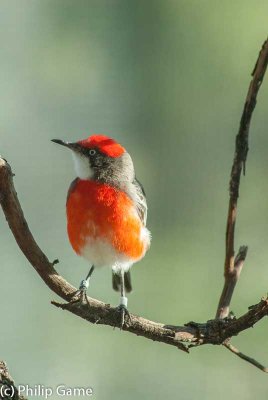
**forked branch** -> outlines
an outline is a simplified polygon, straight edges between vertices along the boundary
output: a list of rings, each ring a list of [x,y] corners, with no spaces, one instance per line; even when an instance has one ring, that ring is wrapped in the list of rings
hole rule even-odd
[[[235,152],[231,172],[229,188],[229,202],[226,232],[225,255],[224,273],[225,281],[224,286],[217,310],[216,318],[224,318],[228,316],[230,304],[234,289],[239,278],[247,252],[247,246],[241,246],[235,259],[235,247],[234,243],[236,218],[237,214],[237,205],[238,201],[241,172],[245,174],[246,166],[246,162],[248,151],[248,141],[249,131],[252,115],[257,102],[257,96],[267,68],[268,58],[268,40],[266,40],[263,45],[252,73],[252,79],[250,83],[241,119],[238,133],[236,137]]]
[[[183,326],[179,326],[167,325],[153,321],[131,314],[131,319],[127,321],[123,329],[127,331],[146,338],[175,346],[183,351],[188,352],[190,347],[206,344],[221,344],[230,337],[236,335],[252,326],[258,321],[268,314],[268,299],[263,299],[261,302],[254,306],[245,314],[237,319],[213,320],[203,323],[189,323]],[[71,285],[61,276],[57,272],[54,267],[55,262],[50,262],[37,244],[30,231],[27,223],[24,217],[13,183],[13,174],[9,165],[5,160],[0,158],[0,202],[11,230],[19,246],[31,264],[50,289],[64,300],[69,301],[76,289]],[[73,303],[60,304],[55,302],[51,302],[56,306],[69,311],[78,316],[92,323],[108,325],[120,328],[120,319],[118,313],[115,308],[98,300],[92,298],[88,298],[89,304]]]
[[[226,233],[225,253],[224,276],[224,285],[216,313],[216,318],[225,318],[229,316],[231,299],[236,285],[240,276],[248,250],[247,246],[241,246],[236,257],[234,247],[235,229],[241,172],[245,175],[247,154],[248,154],[248,140],[250,124],[253,112],[257,102],[257,96],[267,68],[268,58],[268,40],[266,40],[263,45],[252,73],[252,79],[250,83],[241,119],[238,133],[236,137],[235,152],[231,172],[229,188],[229,205],[228,209]],[[264,372],[268,372],[268,369],[252,358],[247,356],[234,347],[229,340],[225,342],[225,347],[238,356],[248,362],[254,365]]]

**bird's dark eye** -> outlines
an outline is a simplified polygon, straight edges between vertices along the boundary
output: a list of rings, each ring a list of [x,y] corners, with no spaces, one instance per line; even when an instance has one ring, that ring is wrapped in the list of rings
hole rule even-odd
[[[89,150],[89,155],[91,155],[92,156],[96,154],[96,150],[92,149]]]

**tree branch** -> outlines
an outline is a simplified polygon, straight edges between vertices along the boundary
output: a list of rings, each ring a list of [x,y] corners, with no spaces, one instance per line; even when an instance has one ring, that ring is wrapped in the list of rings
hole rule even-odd
[[[235,259],[234,263],[234,267],[233,271],[226,276],[225,279],[224,285],[220,299],[216,317],[221,319],[229,316],[229,310],[232,297],[234,290],[240,276],[244,263],[247,254],[248,246],[241,246]]]
[[[4,361],[0,361],[0,399],[24,400],[28,400],[23,396],[20,396],[18,390],[15,385],[14,381],[11,376],[9,372],[6,364]]]
[[[266,373],[268,373],[268,368],[267,368],[254,359],[246,355],[241,352],[234,346],[228,341],[227,340],[225,344],[224,342],[224,346],[234,354],[241,358],[242,359],[248,362],[262,371]]]
[[[241,171],[245,176],[245,169],[248,150],[248,142],[249,130],[252,114],[257,102],[257,95],[265,74],[267,68],[268,58],[268,40],[266,40],[263,45],[252,73],[252,79],[250,83],[245,103],[238,133],[236,137],[236,142],[234,158],[231,173],[229,188],[229,194],[230,194],[227,220],[226,237],[226,252],[224,270],[224,274],[225,282],[219,302],[216,314],[216,318],[222,319],[229,316],[231,299],[236,285],[240,276],[248,250],[247,246],[241,246],[234,261],[234,242],[235,228]],[[244,354],[231,344],[230,338],[225,341],[224,346],[233,353],[244,360],[250,363],[264,372],[268,372],[268,369],[252,358]]]
[[[220,299],[216,314],[216,318],[226,318],[229,314],[229,309],[233,292],[240,275],[247,252],[247,246],[241,246],[235,261],[234,241],[236,217],[237,215],[237,205],[238,201],[241,172],[245,173],[245,168],[248,150],[248,140],[249,130],[252,114],[257,102],[257,95],[265,74],[267,68],[268,58],[268,40],[266,40],[263,45],[252,73],[252,79],[250,83],[240,123],[239,131],[236,137],[235,153],[230,177],[229,192],[230,196],[227,220],[226,237],[226,246],[224,270],[225,284]]]
[[[244,315],[237,319],[211,320],[206,323],[189,323],[184,326],[179,326],[167,325],[159,323],[131,314],[131,319],[124,325],[123,330],[139,335],[152,340],[165,343],[176,347],[188,353],[190,347],[206,344],[221,344],[228,338],[232,336],[237,335],[244,330],[247,329],[268,314],[268,299],[263,299],[261,302],[254,306]],[[11,230],[19,246],[31,264],[50,289],[64,300],[69,301],[76,289],[71,285],[61,276],[57,272],[54,267],[55,262],[50,262],[35,241],[30,231],[22,211],[13,183],[13,175],[10,167],[6,160],[0,158],[0,202]],[[115,308],[98,300],[88,297],[89,304],[73,303],[60,304],[56,302],[51,303],[58,307],[67,310],[80,317],[92,323],[107,325],[120,328],[120,316]]]

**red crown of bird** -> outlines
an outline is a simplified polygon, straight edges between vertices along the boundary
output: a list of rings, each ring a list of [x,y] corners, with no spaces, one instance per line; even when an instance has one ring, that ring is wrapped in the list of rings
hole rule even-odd
[[[92,135],[85,139],[81,140],[80,139],[77,143],[86,148],[97,148],[103,153],[110,157],[118,157],[122,155],[125,151],[124,147],[122,146],[117,142],[115,140],[104,135]]]

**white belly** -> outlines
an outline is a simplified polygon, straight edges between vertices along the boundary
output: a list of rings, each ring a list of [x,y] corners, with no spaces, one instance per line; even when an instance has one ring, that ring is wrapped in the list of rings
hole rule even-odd
[[[121,270],[127,271],[131,266],[135,262],[125,255],[116,251],[112,245],[106,240],[99,238],[94,239],[89,239],[81,250],[80,252],[81,256],[87,260],[92,265],[96,267],[102,267],[104,266],[112,268],[114,271]]]

